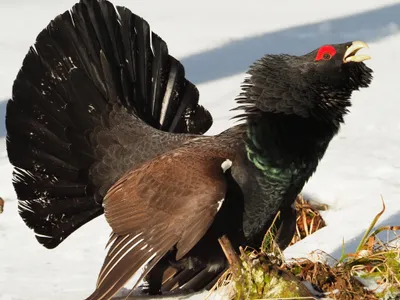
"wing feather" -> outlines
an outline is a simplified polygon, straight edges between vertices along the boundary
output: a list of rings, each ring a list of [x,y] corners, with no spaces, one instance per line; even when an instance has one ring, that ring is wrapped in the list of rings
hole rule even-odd
[[[116,292],[146,263],[145,271],[138,280],[142,279],[161,258],[176,247],[177,251],[176,258],[179,259],[191,250],[194,246],[204,235],[212,223],[219,207],[219,202],[224,198],[226,191],[226,183],[221,164],[228,158],[232,159],[233,152],[229,151],[215,151],[211,144],[207,147],[195,150],[192,145],[180,148],[160,156],[123,176],[108,192],[104,201],[105,215],[114,233],[110,238],[111,246],[99,275],[98,284],[96,290],[89,299],[100,299],[111,296]]]

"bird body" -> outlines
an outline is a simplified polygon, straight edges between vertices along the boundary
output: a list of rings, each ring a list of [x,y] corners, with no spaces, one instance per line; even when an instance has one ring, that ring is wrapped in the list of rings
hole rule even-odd
[[[323,46],[303,56],[266,55],[251,66],[242,87],[242,92],[236,100],[242,113],[236,117],[244,121],[215,136],[203,135],[213,123],[210,113],[198,103],[198,90],[185,78],[183,66],[169,54],[166,43],[149,29],[148,23],[123,7],[114,8],[111,3],[101,0],[83,0],[70,11],[57,17],[37,37],[35,48],[31,48],[14,83],[13,96],[6,108],[7,148],[10,161],[14,166],[14,185],[19,201],[20,214],[28,226],[34,229],[39,242],[48,248],[54,248],[78,228],[104,212],[112,231],[109,251],[100,272],[95,292],[87,299],[109,299],[144,265],[145,269],[139,277],[148,281],[150,294],[179,290],[196,291],[211,285],[226,268],[226,261],[217,239],[225,234],[236,248],[243,246],[259,247],[266,231],[279,210],[282,214],[278,223],[277,243],[284,249],[289,243],[295,230],[295,214],[292,205],[306,182],[315,171],[331,140],[337,133],[349,106],[352,91],[370,85],[372,71],[361,62],[369,57],[355,54],[367,44],[359,42]]]

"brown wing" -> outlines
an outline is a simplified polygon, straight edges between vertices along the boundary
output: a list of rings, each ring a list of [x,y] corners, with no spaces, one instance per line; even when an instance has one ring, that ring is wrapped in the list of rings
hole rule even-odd
[[[211,224],[218,210],[220,201],[224,199],[226,190],[226,184],[221,165],[227,158],[233,159],[230,151],[216,151],[209,147],[198,149],[187,147],[175,150],[159,157],[126,174],[109,190],[104,201],[105,216],[113,230],[113,234],[110,239],[111,246],[99,276],[96,291],[87,299],[107,299],[114,294],[146,263],[147,268],[141,275],[137,282],[144,277],[151,268],[172,248],[177,247],[177,260],[187,253],[200,239],[204,235]]]

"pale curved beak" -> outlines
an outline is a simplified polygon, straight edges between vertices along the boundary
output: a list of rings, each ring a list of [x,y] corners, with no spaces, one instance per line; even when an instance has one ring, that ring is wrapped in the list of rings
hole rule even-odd
[[[371,57],[367,55],[357,55],[358,51],[364,48],[369,48],[369,47],[365,42],[361,41],[354,41],[347,49],[344,55],[343,60],[344,63],[353,62],[360,62],[371,59]]]

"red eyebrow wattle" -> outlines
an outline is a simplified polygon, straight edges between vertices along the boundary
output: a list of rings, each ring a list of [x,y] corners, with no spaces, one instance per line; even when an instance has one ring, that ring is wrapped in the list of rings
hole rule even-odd
[[[336,50],[333,46],[329,45],[325,45],[325,46],[320,47],[320,49],[319,49],[315,59],[317,61],[323,59],[324,54],[328,54],[332,57],[333,56],[336,54]]]

